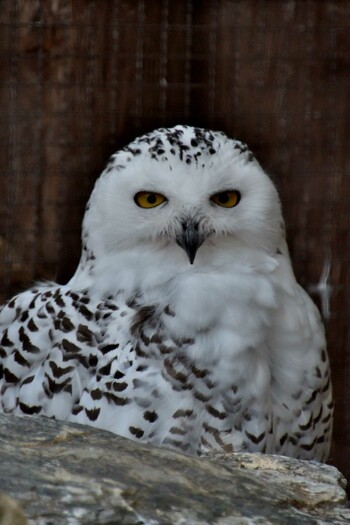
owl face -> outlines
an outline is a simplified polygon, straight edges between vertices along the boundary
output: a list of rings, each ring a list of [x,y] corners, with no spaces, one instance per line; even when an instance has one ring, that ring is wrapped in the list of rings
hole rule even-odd
[[[93,238],[95,247],[105,252],[143,246],[156,251],[166,250],[175,257],[186,254],[186,263],[193,264],[198,256],[209,251],[214,255],[216,250],[243,245],[269,252],[276,250],[281,232],[281,213],[278,195],[272,183],[244,144],[230,139],[221,133],[181,126],[175,128],[159,130],[138,139],[112,157],[110,162],[95,188],[86,217],[86,228]]]

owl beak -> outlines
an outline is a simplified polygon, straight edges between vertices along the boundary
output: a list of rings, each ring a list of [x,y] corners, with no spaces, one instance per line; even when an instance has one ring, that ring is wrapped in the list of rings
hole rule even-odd
[[[193,264],[198,248],[201,246],[205,239],[205,235],[200,231],[199,224],[198,222],[192,219],[182,222],[182,231],[176,236],[176,241],[179,246],[184,249],[188,257],[190,264]]]

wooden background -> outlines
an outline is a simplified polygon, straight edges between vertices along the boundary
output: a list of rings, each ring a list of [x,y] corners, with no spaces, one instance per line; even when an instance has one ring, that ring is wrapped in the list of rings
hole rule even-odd
[[[161,0],[157,1],[75,0],[3,0],[0,5],[0,293],[1,301],[26,288],[36,279],[53,279],[63,283],[70,278],[78,261],[80,248],[80,225],[86,200],[109,155],[136,135],[160,126],[185,123],[218,129],[247,142],[277,185],[283,202],[290,248],[298,280],[312,295],[326,314],[326,293],[331,292],[330,315],[326,323],[336,402],[336,417],[332,461],[350,478],[350,342],[349,319],[350,252],[349,213],[350,189],[350,124],[349,120],[350,82],[350,1],[288,0]],[[330,266],[329,282],[320,295],[317,287],[328,262]]]

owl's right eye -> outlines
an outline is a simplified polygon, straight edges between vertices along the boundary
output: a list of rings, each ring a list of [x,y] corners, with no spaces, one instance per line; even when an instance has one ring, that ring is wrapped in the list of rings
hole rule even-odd
[[[153,208],[158,206],[163,203],[167,200],[165,196],[159,193],[144,191],[140,191],[142,192],[138,192],[134,197],[134,200],[137,205],[142,208]]]

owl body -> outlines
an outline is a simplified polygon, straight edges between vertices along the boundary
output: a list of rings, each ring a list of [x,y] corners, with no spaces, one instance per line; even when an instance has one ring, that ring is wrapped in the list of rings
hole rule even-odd
[[[1,409],[7,413],[37,414],[96,426],[133,439],[172,447],[190,454],[201,454],[215,448],[226,452],[244,450],[278,453],[300,458],[325,460],[329,452],[333,409],[329,367],[323,329],[316,307],[295,280],[289,259],[279,201],[275,188],[245,145],[220,133],[181,126],[144,135],[114,156],[96,185],[88,205],[83,225],[83,249],[79,268],[66,286],[50,284],[22,293],[4,305],[0,313]]]

